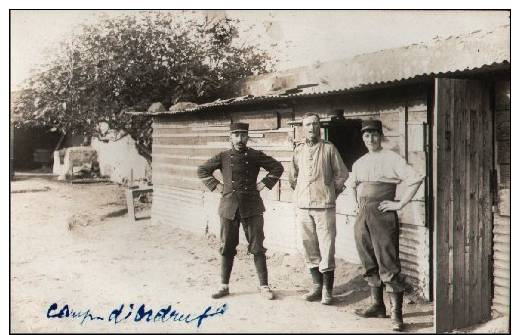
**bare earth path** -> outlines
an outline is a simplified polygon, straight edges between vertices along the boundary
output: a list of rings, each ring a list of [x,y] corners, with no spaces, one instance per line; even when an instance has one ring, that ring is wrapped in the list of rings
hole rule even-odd
[[[218,241],[213,236],[199,236],[172,226],[153,226],[148,218],[131,224],[126,217],[123,190],[119,185],[101,184],[74,185],[45,178],[25,176],[11,183],[11,296],[11,332],[280,332],[388,332],[390,319],[360,319],[353,314],[354,309],[365,307],[368,302],[368,288],[360,276],[360,266],[338,261],[335,292],[337,303],[333,307],[304,301],[299,297],[311,283],[300,256],[268,251],[268,264],[270,283],[279,297],[273,301],[263,300],[256,292],[257,280],[251,255],[241,246],[234,267],[231,282],[231,296],[221,300],[212,300],[209,295],[219,281]],[[433,332],[432,303],[425,303],[405,297],[404,316],[410,332]],[[71,310],[83,313],[89,310],[92,317],[102,317],[103,320],[91,320],[88,316],[82,324],[83,317],[46,318],[51,303],[57,303],[57,310],[51,311],[50,315],[57,315],[66,303]],[[191,313],[191,323],[153,318],[159,310],[170,305],[172,309],[162,314],[170,316],[173,309],[181,313]],[[197,317],[208,307],[212,307],[208,314],[215,311],[224,304],[228,305],[225,312],[202,320],[201,326],[197,329]],[[137,309],[142,304],[153,311],[152,321],[134,321]],[[133,302],[134,308],[128,319],[116,323],[108,320],[110,313],[125,304],[118,320],[124,319]]]

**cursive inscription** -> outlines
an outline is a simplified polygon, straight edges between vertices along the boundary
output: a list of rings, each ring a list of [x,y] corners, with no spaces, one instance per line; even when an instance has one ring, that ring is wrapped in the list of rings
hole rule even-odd
[[[223,304],[216,308],[208,306],[199,313],[185,313],[173,308],[171,304],[156,310],[149,308],[144,304],[121,304],[119,307],[115,308],[105,317],[92,313],[90,308],[83,311],[72,309],[67,303],[60,308],[57,303],[52,303],[47,310],[46,316],[50,319],[54,318],[61,319],[65,318],[76,319],[80,319],[82,325],[87,321],[92,321],[97,320],[117,324],[124,321],[143,322],[179,322],[189,324],[194,324],[199,329],[206,319],[222,315],[227,311],[229,305]]]

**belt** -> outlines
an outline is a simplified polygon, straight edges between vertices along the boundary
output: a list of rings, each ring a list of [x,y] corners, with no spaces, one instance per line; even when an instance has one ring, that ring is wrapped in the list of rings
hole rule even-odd
[[[360,201],[365,202],[381,201],[385,200],[389,200],[393,201],[395,198],[396,188],[396,184],[391,183],[379,182],[362,182],[359,186],[358,190],[358,194]]]

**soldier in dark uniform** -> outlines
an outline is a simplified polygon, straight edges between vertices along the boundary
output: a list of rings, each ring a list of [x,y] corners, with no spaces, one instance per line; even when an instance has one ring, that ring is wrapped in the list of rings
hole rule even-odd
[[[197,174],[209,190],[222,193],[218,212],[221,224],[220,236],[221,272],[221,286],[218,291],[212,294],[212,298],[220,298],[229,294],[229,281],[237,246],[239,242],[239,226],[241,221],[248,244],[248,251],[254,255],[254,261],[260,284],[260,293],[268,299],[273,299],[274,295],[268,285],[268,276],[265,253],[266,249],[263,246],[264,235],[263,228],[263,213],[265,209],[259,193],[264,187],[271,189],[283,173],[283,167],[281,163],[259,151],[247,147],[249,125],[245,123],[232,123],[230,127],[230,140],[233,147],[216,155],[197,168]],[[264,168],[268,173],[260,182],[256,183],[260,168]],[[213,172],[218,169],[222,170],[223,184],[213,176]]]

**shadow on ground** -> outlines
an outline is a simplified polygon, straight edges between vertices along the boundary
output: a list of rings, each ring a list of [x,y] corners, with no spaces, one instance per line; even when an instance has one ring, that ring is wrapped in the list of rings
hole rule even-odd
[[[366,299],[370,296],[369,291],[362,289],[367,286],[366,281],[364,280],[362,275],[358,275],[347,282],[342,284],[337,285],[334,289],[334,294],[336,301],[335,305],[340,306],[344,306],[353,304]]]
[[[12,180],[10,181],[17,181],[32,180],[36,179],[53,180],[57,180],[57,176],[56,176],[51,173],[30,173],[32,172],[20,173],[16,172]]]

